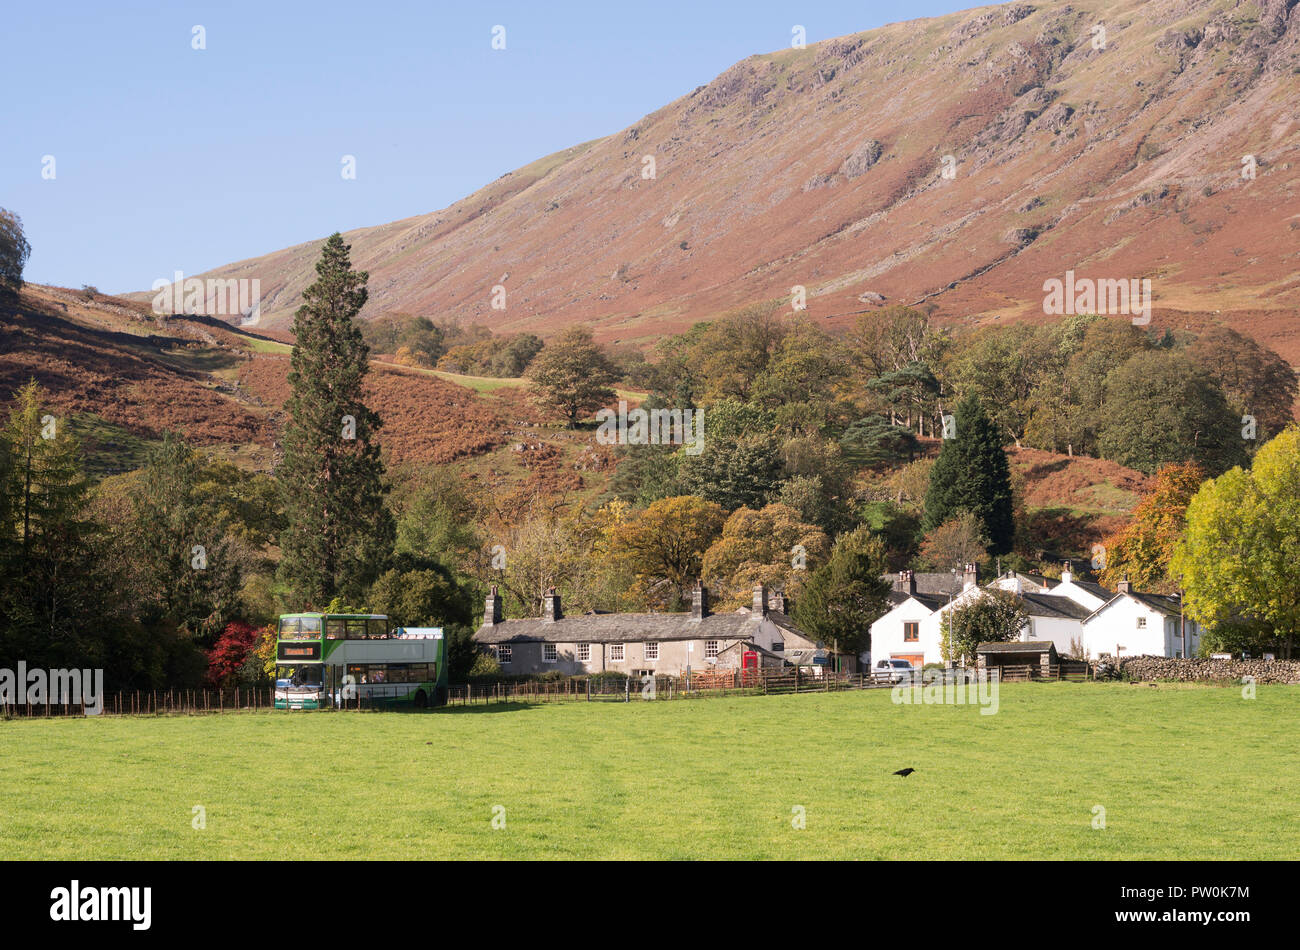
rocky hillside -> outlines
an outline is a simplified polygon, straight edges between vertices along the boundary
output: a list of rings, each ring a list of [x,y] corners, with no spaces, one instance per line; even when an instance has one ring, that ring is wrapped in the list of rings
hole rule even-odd
[[[357,263],[371,272],[371,314],[399,309],[541,333],[585,321],[606,341],[645,342],[718,312],[760,300],[787,299],[796,284],[807,288],[809,313],[834,324],[881,303],[929,301],[952,321],[1041,315],[1045,281],[1073,269],[1079,277],[1152,280],[1155,326],[1229,320],[1300,363],[1300,199],[1296,186],[1300,138],[1300,13],[1295,0],[1043,0],[976,9],[751,57],[625,130],[544,158],[505,176],[447,209],[347,234]],[[309,279],[318,245],[311,243],[218,269],[209,275],[262,279],[265,329],[284,329]],[[506,310],[490,306],[497,285],[506,290]],[[1254,178],[1243,177],[1243,157],[1253,156]]]

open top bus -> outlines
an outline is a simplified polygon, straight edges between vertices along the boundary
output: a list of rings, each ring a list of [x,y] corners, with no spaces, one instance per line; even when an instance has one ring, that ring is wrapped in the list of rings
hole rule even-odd
[[[391,629],[385,615],[301,613],[280,615],[277,638],[274,706],[286,709],[342,708],[351,705],[410,705],[418,708],[445,703],[447,687],[446,644],[441,627]]]

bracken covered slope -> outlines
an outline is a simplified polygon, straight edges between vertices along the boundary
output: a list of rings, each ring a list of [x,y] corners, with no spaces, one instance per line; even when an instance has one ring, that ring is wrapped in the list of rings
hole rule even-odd
[[[505,176],[447,209],[347,234],[357,264],[371,271],[369,314],[401,310],[544,333],[575,323],[591,323],[604,341],[641,342],[751,301],[787,299],[794,285],[807,287],[809,314],[833,324],[880,303],[933,302],[940,317],[954,322],[1042,315],[1044,281],[1072,269],[1081,277],[1152,280],[1156,326],[1230,321],[1300,363],[1300,200],[1296,186],[1300,139],[1300,11],[1295,0],[1074,0],[1008,4],[889,26],[809,46],[749,57],[707,84],[616,134],[552,155]],[[312,276],[318,242],[217,269],[209,275],[261,278],[266,329],[284,328]],[[491,308],[492,287],[506,287],[506,311]],[[1255,178],[1243,177],[1243,156],[1254,156]],[[643,178],[646,156],[653,156],[655,176]]]

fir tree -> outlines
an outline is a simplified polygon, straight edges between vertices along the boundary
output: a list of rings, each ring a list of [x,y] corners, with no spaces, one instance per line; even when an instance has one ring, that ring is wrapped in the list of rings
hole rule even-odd
[[[89,514],[89,484],[82,471],[79,449],[63,418],[57,418],[41,407],[45,394],[34,381],[20,389],[4,435],[6,462],[2,505],[13,521],[4,525],[6,554],[0,598],[0,660],[25,659],[34,664],[91,666],[102,656],[103,634],[112,613],[110,583],[103,570],[97,540],[98,528]]]
[[[394,528],[385,500],[384,469],[375,435],[382,421],[363,401],[363,384],[368,368],[368,350],[355,318],[366,303],[368,273],[352,270],[348,247],[337,232],[327,240],[317,265],[318,280],[303,292],[305,302],[296,313],[293,329],[296,337],[288,379],[291,387],[283,442],[284,456],[278,472],[286,491],[287,528],[283,534],[280,577],[296,607],[324,604],[337,595],[360,602],[369,584],[378,576],[392,548]]]
[[[833,547],[827,563],[813,572],[794,600],[792,617],[798,625],[826,645],[837,645],[842,652],[859,653],[870,647],[870,624],[888,609],[889,583],[881,577],[888,568],[884,544],[868,527],[862,526],[839,537]]]
[[[991,554],[1004,554],[1011,551],[1014,539],[1013,503],[1009,465],[1002,443],[1001,432],[985,412],[978,398],[969,393],[958,405],[954,413],[955,431],[952,438],[944,440],[942,450],[932,470],[925,500],[924,529],[930,531],[964,511],[974,514],[983,525]]]

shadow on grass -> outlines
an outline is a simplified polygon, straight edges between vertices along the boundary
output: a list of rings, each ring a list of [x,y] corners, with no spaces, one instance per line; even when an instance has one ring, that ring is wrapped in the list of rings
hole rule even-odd
[[[535,709],[540,704],[532,703],[511,702],[461,705],[449,705],[438,707],[428,711],[435,712],[445,715],[458,715],[521,711]]]

